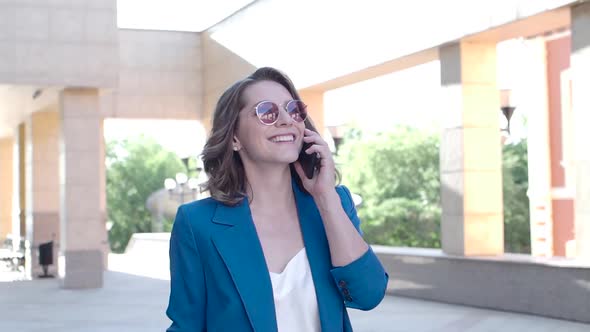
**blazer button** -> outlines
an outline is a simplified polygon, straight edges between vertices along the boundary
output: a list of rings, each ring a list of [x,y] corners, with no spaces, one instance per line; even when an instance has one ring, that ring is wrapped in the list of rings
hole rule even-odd
[[[347,284],[344,280],[340,280],[338,284],[341,288],[345,288],[347,285]]]
[[[350,294],[349,290],[347,288],[343,288],[342,291],[345,296],[349,296]]]
[[[353,300],[351,296],[349,295],[348,294],[345,298],[346,301],[348,302],[352,302]]]

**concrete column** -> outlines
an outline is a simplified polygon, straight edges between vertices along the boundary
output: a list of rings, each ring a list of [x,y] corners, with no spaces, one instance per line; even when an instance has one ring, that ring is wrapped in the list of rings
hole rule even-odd
[[[13,204],[13,185],[14,181],[13,162],[14,140],[13,137],[8,137],[6,138],[0,138],[0,239],[4,239],[9,234],[13,232],[12,224],[13,216],[12,212]]]
[[[108,219],[107,201],[106,192],[106,165],[105,161],[106,157],[106,143],[104,137],[104,121],[100,120],[99,147],[99,177],[100,185],[99,189],[100,205],[100,215],[101,219],[100,222],[106,230],[106,226]],[[107,271],[108,265],[108,255],[110,252],[110,245],[108,239],[108,231],[104,233],[105,237],[101,243],[101,247],[103,258],[103,269]]]
[[[308,106],[307,111],[319,133],[323,136],[325,131],[324,118],[324,91],[308,90],[302,90],[298,91],[303,102]]]
[[[571,12],[571,26],[572,36],[571,59],[572,95],[572,105],[574,128],[574,160],[576,176],[575,185],[576,194],[575,199],[575,236],[577,257],[586,261],[590,261],[590,153],[588,153],[588,142],[590,142],[590,131],[588,127],[590,120],[590,95],[588,91],[590,84],[590,3],[586,2],[572,7]]]
[[[531,250],[532,256],[553,257],[553,209],[551,189],[552,183],[550,130],[549,122],[550,118],[548,77],[547,66],[547,52],[546,41],[542,38],[526,41],[527,59],[527,67],[524,71],[527,76],[527,84],[522,86],[520,108],[529,115],[528,120],[528,162],[529,188],[528,192],[530,211]]]
[[[19,200],[18,204],[19,208],[18,212],[20,235],[23,238],[27,238],[26,219],[26,123],[21,123],[18,127],[18,132],[17,136],[18,144],[17,143],[18,149],[17,153],[18,159],[17,163],[18,165],[18,198]]]
[[[552,233],[553,255],[558,256],[572,256],[571,243],[574,239],[574,191],[571,187],[573,183],[568,183],[568,177],[571,170],[571,155],[570,157],[572,128],[571,115],[571,80],[569,76],[571,40],[571,35],[552,38],[546,41],[547,80],[548,84],[549,126],[550,140],[551,172],[553,229]]]
[[[496,45],[492,43],[469,43],[464,41],[440,47],[441,75],[441,82],[443,89],[442,111],[446,112],[441,141],[440,158],[442,216],[441,230],[442,246],[445,253],[457,255],[495,255],[503,253],[503,217],[501,155],[499,124],[499,93],[496,86]]]
[[[58,178],[59,170],[58,166],[59,150],[59,113],[54,109],[48,109],[33,113],[26,123],[25,167],[26,177],[26,218],[27,238],[30,242],[32,247],[30,266],[33,278],[43,272],[38,263],[37,249],[40,244],[53,241],[56,246],[60,241],[59,232],[59,183]],[[49,267],[49,274],[57,274],[57,246],[54,249],[54,264]]]
[[[60,197],[61,209],[60,220],[61,232],[60,261],[60,277],[62,287],[75,289],[86,288],[98,288],[103,286],[104,255],[103,251],[108,240],[104,222],[101,193],[104,189],[104,159],[101,145],[103,120],[99,108],[99,95],[97,89],[74,89],[67,88],[60,93],[60,111],[62,128],[60,156]]]

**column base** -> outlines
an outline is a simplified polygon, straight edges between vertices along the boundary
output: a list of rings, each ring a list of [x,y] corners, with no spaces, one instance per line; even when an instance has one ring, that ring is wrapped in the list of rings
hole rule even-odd
[[[64,252],[66,253],[60,257],[60,287],[67,289],[90,289],[103,287],[103,274],[104,270],[103,261],[103,255],[101,250],[73,250]]]

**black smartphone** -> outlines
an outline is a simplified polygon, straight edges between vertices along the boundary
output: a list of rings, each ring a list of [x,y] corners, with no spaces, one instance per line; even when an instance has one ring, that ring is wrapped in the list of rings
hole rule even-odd
[[[299,161],[307,178],[312,179],[314,175],[315,170],[319,167],[320,163],[320,159],[316,153],[308,154],[304,151],[309,148],[314,144],[310,143],[306,143],[304,142],[298,158]]]

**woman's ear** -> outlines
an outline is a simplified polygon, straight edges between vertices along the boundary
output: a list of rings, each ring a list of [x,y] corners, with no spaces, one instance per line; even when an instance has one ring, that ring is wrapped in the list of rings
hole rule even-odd
[[[241,148],[241,143],[240,145],[239,141],[235,135],[233,138],[233,141],[232,146],[234,151],[239,151]]]

